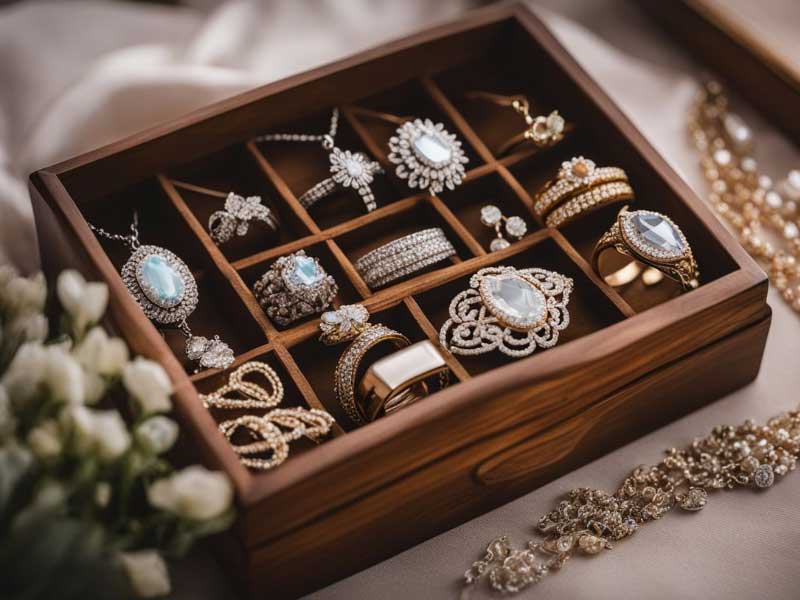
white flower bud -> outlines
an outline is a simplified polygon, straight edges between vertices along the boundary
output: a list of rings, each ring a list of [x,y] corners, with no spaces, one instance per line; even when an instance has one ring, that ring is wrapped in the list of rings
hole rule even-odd
[[[112,410],[104,411],[89,409],[81,405],[73,405],[68,408],[65,414],[73,429],[73,438],[76,451],[81,454],[87,454],[96,453],[99,460],[103,462],[111,462],[123,454],[130,446],[131,438],[125,423],[117,411]]]
[[[148,451],[154,454],[160,454],[170,449],[176,441],[179,431],[178,426],[173,420],[161,415],[157,415],[147,419],[136,428],[135,435],[137,442]]]
[[[13,279],[19,275],[16,270],[12,265],[4,264],[0,266],[0,294],[2,294],[6,285]]]
[[[154,550],[142,550],[134,552],[124,552],[119,555],[119,560],[128,576],[132,589],[139,598],[149,598],[166,596],[171,590],[170,581],[167,566],[160,554]]]
[[[58,457],[61,453],[63,449],[61,434],[58,423],[51,419],[43,422],[31,430],[27,437],[27,441],[28,445],[34,454],[41,460],[46,461]]]
[[[83,369],[84,381],[84,403],[88,405],[94,405],[102,398],[106,391],[107,387],[107,381],[101,376],[94,372]]]
[[[15,277],[8,280],[1,290],[0,301],[6,313],[13,317],[28,313],[35,313],[43,311],[47,295],[46,282],[42,273],[38,273],[30,278],[20,277]]]
[[[106,284],[99,282],[87,283],[81,274],[74,270],[65,270],[59,275],[56,288],[59,299],[67,314],[72,318],[75,329],[79,332],[83,331],[86,327],[99,321],[105,311],[108,299],[108,290]]]
[[[101,481],[96,484],[95,488],[94,499],[97,506],[101,508],[107,507],[111,499],[112,489],[110,484],[105,481]]]
[[[44,379],[49,362],[48,349],[39,342],[29,342],[20,346],[2,378],[2,383],[16,408],[20,409],[35,395]]]
[[[138,357],[124,367],[122,377],[123,384],[127,390],[138,403],[144,414],[167,412],[171,409],[171,402],[169,397],[172,391],[172,386],[168,376],[160,364],[142,357]]]
[[[231,506],[233,491],[228,479],[223,473],[210,471],[199,465],[193,465],[156,482],[147,490],[148,498],[152,506],[172,513],[183,518],[200,521],[209,520],[220,515]]]
[[[18,315],[9,322],[6,327],[8,336],[19,343],[23,343],[27,341],[45,341],[48,331],[48,322],[46,317],[42,313],[27,312]]]
[[[120,374],[123,368],[128,361],[128,349],[124,341],[118,338],[110,338],[102,327],[94,326],[86,335],[75,350],[76,357],[86,369],[104,376],[114,376]]]
[[[57,345],[47,346],[47,368],[45,376],[45,381],[52,394],[58,400],[70,404],[79,404],[84,402],[86,389],[83,370],[77,361],[63,346]]]

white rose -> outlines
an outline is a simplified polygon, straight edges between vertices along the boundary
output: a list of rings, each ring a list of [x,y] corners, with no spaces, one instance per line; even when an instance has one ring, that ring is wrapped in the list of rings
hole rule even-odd
[[[2,292],[2,303],[7,313],[13,316],[34,312],[41,312],[44,308],[47,295],[46,281],[42,273],[38,273],[30,278],[20,277],[15,277],[7,281]]]
[[[170,593],[171,589],[167,565],[158,552],[154,550],[143,550],[134,552],[124,552],[119,555],[120,562],[128,576],[131,586],[138,597],[143,598],[161,597]]]
[[[60,455],[63,448],[60,430],[57,422],[53,420],[46,420],[31,430],[27,437],[27,441],[28,445],[36,456],[42,460],[48,460],[56,457]]]
[[[139,444],[150,452],[156,454],[160,454],[170,449],[176,441],[178,434],[178,426],[173,420],[161,415],[157,415],[147,419],[136,428],[135,437]]]
[[[158,481],[149,487],[147,494],[152,506],[191,520],[209,520],[220,515],[228,509],[231,504],[233,491],[229,480],[223,473],[210,471],[199,465],[193,465]]]
[[[95,502],[101,509],[107,507],[111,498],[112,490],[111,485],[105,481],[101,481],[96,484],[94,496]]]
[[[101,461],[108,462],[112,461],[124,453],[129,447],[131,443],[131,437],[125,422],[117,411],[113,410],[106,411],[94,411],[96,448]]]
[[[172,386],[168,376],[160,364],[142,357],[138,357],[124,367],[122,375],[122,380],[126,389],[139,404],[144,414],[167,412],[171,409],[170,395],[172,391]]]
[[[45,341],[48,331],[48,322],[46,317],[42,313],[27,312],[18,315],[11,320],[7,325],[7,332],[11,338],[20,343],[27,341]]]
[[[21,345],[14,356],[1,381],[9,395],[13,404],[19,409],[37,392],[45,376],[49,362],[48,350],[39,342],[29,342]]]
[[[83,455],[96,452],[99,459],[104,462],[110,462],[122,455],[130,446],[131,438],[126,425],[119,413],[113,410],[102,411],[90,409],[80,405],[74,405],[69,407],[66,413],[68,420],[72,425],[76,450]]]
[[[124,341],[118,338],[110,338],[102,327],[94,326],[86,335],[74,351],[77,358],[85,368],[105,376],[111,376],[118,375],[128,361],[128,349]]]
[[[77,360],[61,345],[46,346],[47,352],[47,367],[45,375],[45,381],[54,398],[68,404],[79,404],[84,402],[86,390],[84,372]]]
[[[103,282],[95,282],[87,283],[81,274],[74,270],[65,270],[59,276],[57,282],[57,294],[64,309],[72,319],[75,328],[80,334],[88,325],[98,322],[105,311],[108,299],[108,288]]]

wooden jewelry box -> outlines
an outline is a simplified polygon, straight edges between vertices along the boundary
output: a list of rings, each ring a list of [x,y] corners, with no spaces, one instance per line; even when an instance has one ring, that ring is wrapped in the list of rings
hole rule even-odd
[[[50,273],[69,265],[110,285],[110,324],[139,352],[162,362],[175,382],[175,409],[184,426],[183,443],[211,466],[228,472],[237,489],[240,519],[218,548],[236,583],[252,597],[296,597],[359,570],[520,495],[752,380],[758,372],[770,321],[766,276],[617,108],[526,8],[504,5],[475,12],[456,22],[248,92],[173,122],[34,174],[31,183],[44,266]],[[497,353],[474,357],[446,356],[455,383],[403,410],[360,428],[353,427],[334,400],[333,371],[342,347],[326,347],[317,341],[317,318],[279,329],[268,320],[250,288],[275,259],[299,249],[317,257],[338,283],[340,303],[364,302],[377,321],[412,338],[436,343],[452,297],[466,287],[470,275],[486,265],[543,266],[574,278],[570,323],[556,346],[516,361]],[[337,419],[332,438],[318,445],[293,443],[288,462],[269,472],[247,471],[238,460],[197,394],[219,388],[229,373],[210,370],[195,373],[184,358],[181,334],[155,328],[130,296],[118,273],[128,254],[122,244],[95,237],[86,221],[116,233],[127,232],[134,209],[139,211],[141,240],[171,249],[188,264],[199,284],[199,306],[189,320],[198,335],[218,334],[233,346],[238,364],[257,358],[275,368],[286,388],[285,405],[325,408]],[[560,230],[543,227],[531,217],[532,195],[576,154],[626,169],[636,194],[635,206],[665,213],[683,228],[702,272],[700,288],[680,295],[670,280],[649,288],[635,282],[619,293],[596,277],[589,265],[593,245],[612,223],[619,206],[597,211]],[[434,197],[408,190],[387,159],[386,144],[395,126],[360,116],[354,107],[439,120],[462,140],[470,161],[463,185]],[[352,191],[342,191],[306,212],[297,196],[328,174],[327,156],[318,144],[251,142],[257,134],[274,131],[324,133],[332,106],[342,110],[337,146],[368,153],[390,173],[374,180],[378,209],[368,214]],[[458,256],[375,292],[369,290],[352,264],[368,250],[403,235],[432,225],[444,229]],[[535,115],[557,108],[573,128],[563,141],[545,150],[527,146],[500,158],[492,150],[524,126],[519,116],[509,109],[466,100],[467,91],[527,95]],[[229,191],[263,197],[283,223],[276,238],[257,232],[217,247],[204,225]],[[480,223],[480,207],[489,202],[527,221],[529,234],[503,251],[486,252],[494,233]]]

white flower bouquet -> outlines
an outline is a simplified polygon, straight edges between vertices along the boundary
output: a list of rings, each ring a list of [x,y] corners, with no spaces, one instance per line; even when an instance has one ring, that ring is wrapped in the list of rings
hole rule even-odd
[[[177,424],[165,415],[171,408],[171,382],[160,364],[140,357],[131,360],[126,344],[97,325],[106,309],[108,291],[103,283],[88,283],[74,270],[61,273],[50,303],[44,276],[22,277],[9,267],[0,266],[0,588],[3,599],[40,599],[161,597],[171,593],[165,557],[181,557],[197,539],[226,529],[233,521],[232,488],[226,476],[195,465],[176,472],[163,455],[173,446],[179,433]],[[45,314],[46,305],[57,317],[49,321]],[[50,334],[49,323],[58,321],[58,330]]]

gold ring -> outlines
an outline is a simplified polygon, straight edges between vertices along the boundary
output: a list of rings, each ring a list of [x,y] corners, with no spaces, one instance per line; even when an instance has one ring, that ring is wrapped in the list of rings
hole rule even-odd
[[[431,342],[426,340],[401,349],[373,363],[362,378],[359,385],[359,394],[365,415],[369,421],[393,412],[411,404],[428,394],[427,380],[438,375],[440,388],[446,387],[449,382],[449,369],[442,355]]]
[[[497,155],[504,155],[525,141],[530,141],[539,148],[544,148],[555,145],[564,138],[564,134],[569,128],[564,119],[556,109],[546,115],[531,116],[530,111],[530,105],[528,99],[523,95],[516,95],[508,96],[481,91],[471,91],[466,94],[467,98],[475,100],[484,100],[502,107],[510,107],[524,119],[526,127],[522,132],[513,136],[501,144],[497,151]]]
[[[617,167],[597,167],[594,161],[579,156],[563,162],[557,176],[546,184],[534,197],[533,212],[541,221],[550,226],[549,222],[557,220],[549,218],[557,209],[574,199],[581,198],[559,213],[558,224],[565,224],[591,208],[595,208],[613,202],[633,199],[633,192],[629,185],[626,171]],[[620,196],[601,202],[591,192],[598,188],[608,192],[619,187]],[[594,199],[592,207],[582,208],[581,204]],[[613,188],[603,187],[609,184],[624,184],[628,187],[618,185]]]
[[[658,282],[661,278],[652,274],[654,269],[680,283],[684,291],[697,288],[699,284],[699,271],[690,246],[682,231],[669,217],[653,211],[645,210],[629,211],[626,205],[620,212],[615,223],[599,240],[595,246],[592,257],[592,269],[610,285],[616,287],[629,283],[638,277],[644,265],[649,267],[642,275],[647,286]],[[600,260],[602,254],[610,248],[623,255],[632,257],[632,261],[620,269],[604,276],[601,271]]]
[[[575,196],[565,202],[547,216],[545,223],[548,227],[556,228],[565,225],[590,212],[611,204],[634,200],[634,193],[632,188],[627,182],[619,181],[599,185]]]

